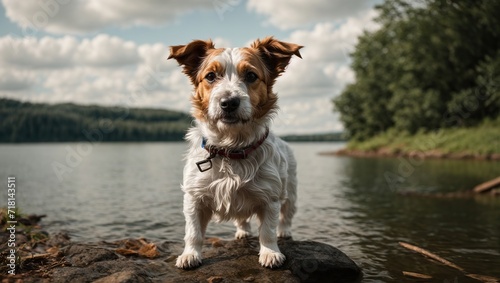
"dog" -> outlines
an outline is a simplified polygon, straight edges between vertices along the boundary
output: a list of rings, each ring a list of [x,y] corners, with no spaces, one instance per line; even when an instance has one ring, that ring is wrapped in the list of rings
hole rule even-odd
[[[194,88],[191,100],[194,125],[187,132],[186,139],[190,144],[183,173],[183,211],[186,223],[184,252],[176,259],[176,267],[184,269],[194,268],[202,264],[201,251],[207,225],[212,218],[219,222],[233,220],[236,227],[235,238],[239,239],[251,236],[250,219],[256,214],[259,224],[259,262],[263,267],[276,268],[284,264],[285,256],[280,252],[276,237],[291,237],[292,218],[296,211],[296,162],[291,149],[286,143],[269,131],[270,122],[277,110],[277,96],[273,91],[273,83],[285,70],[293,55],[300,57],[300,45],[279,41],[272,37],[254,40],[250,47],[236,48],[216,48],[211,40],[195,40],[186,45],[171,46],[168,59],[175,59],[189,78]]]

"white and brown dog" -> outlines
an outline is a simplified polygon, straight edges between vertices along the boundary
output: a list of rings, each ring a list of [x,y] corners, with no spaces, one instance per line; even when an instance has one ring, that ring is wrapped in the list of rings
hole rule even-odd
[[[218,221],[234,220],[237,229],[235,238],[243,238],[251,234],[249,219],[256,214],[260,225],[259,230],[260,252],[259,261],[262,266],[271,268],[281,266],[286,259],[277,246],[277,237],[290,237],[292,217],[296,211],[296,163],[292,151],[285,142],[269,132],[269,124],[277,108],[277,96],[273,91],[273,85],[276,79],[285,69],[293,55],[300,57],[299,49],[303,46],[279,41],[270,36],[262,40],[256,40],[250,47],[238,48],[216,48],[211,41],[196,40],[186,45],[171,46],[169,58],[176,59],[194,86],[194,92],[192,98],[192,114],[195,119],[195,126],[190,129],[186,137],[190,144],[183,179],[185,227],[185,249],[177,259],[176,266],[180,268],[193,268],[199,266],[202,260],[201,251],[207,225],[212,218]]]

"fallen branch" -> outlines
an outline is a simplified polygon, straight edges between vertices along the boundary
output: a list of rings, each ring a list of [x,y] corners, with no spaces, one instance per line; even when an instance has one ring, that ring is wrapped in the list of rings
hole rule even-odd
[[[403,247],[421,254],[426,256],[439,262],[443,264],[463,272],[465,272],[465,270],[464,269],[449,261],[429,251],[413,245],[403,242],[399,242],[399,244]]]
[[[409,277],[420,279],[424,279],[429,280],[427,279],[432,279],[432,276],[424,274],[413,272],[411,272],[403,271],[403,275]]]
[[[500,177],[498,177],[494,179],[476,186],[473,190],[476,193],[485,193],[495,188],[500,187]]]
[[[403,242],[399,242],[400,245],[405,248],[410,250],[421,254],[439,262],[445,265],[453,268],[457,270],[461,271],[468,277],[482,282],[489,283],[499,283],[500,279],[495,277],[484,275],[467,273],[464,269],[453,263],[429,251],[419,247]],[[403,271],[403,274],[409,276],[415,275],[415,277],[423,275],[424,276],[428,276],[426,275],[417,273],[407,272]],[[416,277],[418,278],[427,279],[431,278]]]
[[[489,283],[496,283],[500,282],[500,279],[498,278],[484,275],[474,274],[466,274],[467,277],[475,279],[482,282]]]

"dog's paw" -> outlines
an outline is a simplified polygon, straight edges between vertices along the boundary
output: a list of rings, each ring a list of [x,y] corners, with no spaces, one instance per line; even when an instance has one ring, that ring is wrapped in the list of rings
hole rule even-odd
[[[284,263],[286,258],[281,252],[277,252],[270,250],[263,252],[260,253],[259,258],[259,263],[264,267],[271,268],[275,268],[279,267]]]
[[[198,253],[193,252],[191,253],[184,253],[182,254],[177,258],[175,266],[179,268],[185,269],[189,269],[197,267],[201,265],[202,261],[201,255]]]
[[[235,238],[238,239],[242,239],[251,237],[251,232],[242,230],[237,230],[235,234]]]

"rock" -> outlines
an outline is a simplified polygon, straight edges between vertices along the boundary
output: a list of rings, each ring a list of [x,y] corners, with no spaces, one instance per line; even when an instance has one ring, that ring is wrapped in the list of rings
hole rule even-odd
[[[63,232],[58,232],[53,235],[52,234],[48,240],[47,239],[46,245],[50,247],[63,247],[67,246],[71,243],[70,238],[70,237],[67,233]]]
[[[281,243],[280,248],[287,258],[284,268],[288,269],[303,282],[352,282],[360,279],[361,270],[352,260],[339,250],[329,245],[312,241],[285,241]]]
[[[224,280],[225,279],[219,276],[213,276],[207,279],[208,283],[222,283]]]
[[[34,226],[38,224],[41,220],[43,218],[47,216],[45,215],[37,215],[31,214],[33,215],[21,215],[21,216],[18,220],[17,218],[18,223],[22,224],[26,226]]]
[[[175,267],[175,257],[182,252],[183,244],[178,242],[164,242],[157,245],[159,255],[154,258],[148,258],[135,255],[123,255],[116,252],[123,244],[123,240],[112,243],[87,244],[73,243],[61,249],[56,258],[63,263],[43,274],[48,277],[50,282],[117,282],[121,283],[134,282],[211,282],[215,283],[240,282],[267,282],[271,283],[286,282],[358,282],[362,276],[361,269],[341,251],[329,245],[311,241],[279,240],[280,250],[288,257],[283,267],[275,269],[262,268],[258,262],[258,255],[259,243],[257,238],[227,241],[214,238],[205,239],[203,251],[203,264],[198,268],[191,270],[182,270]],[[39,282],[43,278],[25,277],[23,282]],[[39,269],[45,269],[42,265]]]
[[[129,271],[123,271],[114,273],[110,275],[99,279],[93,282],[94,283],[106,283],[110,282],[119,283],[134,283],[151,282],[151,280],[147,278],[142,278],[132,271],[128,270]]]
[[[87,245],[79,244],[69,246],[62,251],[66,258],[73,266],[80,267],[84,267],[96,262],[108,260],[114,260],[119,257],[112,251],[104,248],[95,248]]]
[[[123,259],[104,261],[100,261],[92,263],[85,267],[60,267],[55,269],[49,274],[51,282],[61,283],[66,282],[114,282],[118,283],[139,282],[151,282],[155,275],[148,271],[149,267],[149,264],[126,259],[122,258]],[[23,282],[39,282],[26,280]]]

